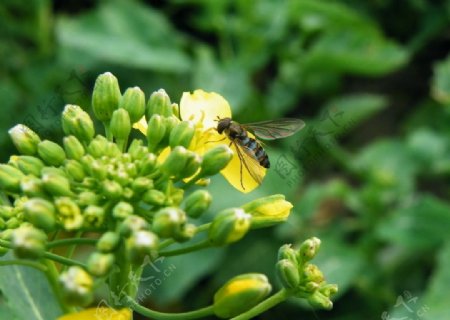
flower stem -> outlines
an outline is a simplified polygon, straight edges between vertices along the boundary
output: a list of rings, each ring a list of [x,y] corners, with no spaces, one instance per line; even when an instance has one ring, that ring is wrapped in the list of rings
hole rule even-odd
[[[97,239],[81,238],[68,238],[66,239],[62,239],[53,241],[48,243],[47,246],[48,249],[57,247],[61,246],[72,245],[94,245],[97,243]]]
[[[14,260],[0,261],[0,266],[17,265],[22,265],[32,267],[39,270],[43,272],[45,272],[47,271],[47,267],[37,262],[27,260],[19,259],[12,259]]]
[[[61,307],[64,311],[66,313],[74,312],[63,300],[60,286],[58,282],[59,274],[53,261],[45,260],[44,261],[46,267],[46,271],[45,273],[49,282],[50,285]]]
[[[124,301],[124,304],[140,314],[158,320],[176,320],[180,319],[184,320],[195,319],[205,317],[213,314],[213,305],[206,307],[189,312],[179,313],[164,313],[149,309],[140,305],[134,300],[129,297]]]
[[[179,255],[191,252],[200,250],[211,246],[210,242],[208,240],[204,240],[204,241],[199,242],[190,246],[172,250],[158,252],[160,256],[170,256]]]
[[[260,303],[251,309],[237,316],[232,318],[231,320],[246,320],[251,319],[260,314],[280,303],[287,299],[290,295],[290,294],[287,290],[283,289],[282,289],[276,293]]]

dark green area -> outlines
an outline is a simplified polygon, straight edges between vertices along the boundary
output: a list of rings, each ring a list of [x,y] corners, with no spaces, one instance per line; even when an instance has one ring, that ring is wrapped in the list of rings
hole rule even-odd
[[[116,75],[123,89],[138,85],[147,95],[163,87],[176,103],[183,92],[200,88],[222,94],[231,103],[234,118],[242,123],[288,116],[302,118],[308,125],[294,137],[268,144],[272,167],[262,186],[250,195],[238,194],[220,177],[210,184],[214,198],[211,214],[222,208],[241,204],[258,196],[283,192],[295,206],[289,222],[276,228],[254,232],[232,247],[165,260],[158,270],[147,268],[147,278],[162,280],[145,302],[169,311],[186,310],[210,304],[212,293],[229,278],[244,272],[267,272],[275,285],[274,270],[277,248],[284,243],[297,243],[311,236],[321,237],[322,247],[317,263],[330,283],[338,283],[340,291],[331,312],[315,311],[318,319],[379,319],[384,316],[440,320],[448,317],[449,280],[450,180],[450,59],[449,51],[450,1],[405,0],[343,1],[295,0],[256,0],[87,1],[5,0],[0,4],[0,142],[2,163],[15,151],[6,131],[17,123],[25,123],[46,139],[61,140],[59,116],[66,103],[78,104],[90,112],[90,96],[96,75],[109,70]],[[311,308],[292,300],[262,315],[259,319],[313,319]],[[11,312],[0,303],[0,312]],[[153,283],[144,280],[142,290]],[[161,270],[171,270],[163,277]]]

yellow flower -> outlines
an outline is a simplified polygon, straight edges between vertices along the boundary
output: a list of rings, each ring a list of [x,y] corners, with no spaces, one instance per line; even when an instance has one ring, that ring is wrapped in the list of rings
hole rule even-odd
[[[216,129],[218,123],[218,119],[227,118],[231,118],[231,109],[229,103],[219,94],[212,92],[205,92],[202,90],[196,90],[192,93],[184,92],[181,99],[179,108],[180,118],[185,121],[192,121],[195,125],[195,134],[188,149],[202,155],[208,150],[220,144],[228,144],[233,152],[233,156],[231,162],[220,172],[232,186],[242,192],[247,193],[259,186],[260,182],[255,180],[249,172],[246,166],[240,160],[238,151],[233,143],[223,134],[219,134]],[[144,118],[134,124],[135,128],[146,134],[147,130],[147,123]],[[258,164],[259,175],[263,177],[267,170]],[[169,150],[164,150],[161,155],[163,158],[167,156]],[[241,151],[244,157],[248,156]],[[254,137],[250,132],[249,137]]]
[[[288,217],[293,206],[290,202],[286,201],[284,195],[279,194],[275,195],[269,196],[254,200],[242,206],[243,210],[251,215],[252,215],[252,228],[257,228],[269,226],[287,220]]]
[[[80,312],[70,314],[62,316],[57,320],[132,320],[132,313],[130,309],[126,309],[116,310],[111,308],[103,307],[99,307],[97,308],[92,308],[84,310]]]

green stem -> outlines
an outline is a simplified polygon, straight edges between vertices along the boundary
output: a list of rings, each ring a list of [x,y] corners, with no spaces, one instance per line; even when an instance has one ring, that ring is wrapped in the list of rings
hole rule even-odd
[[[166,239],[159,244],[159,248],[160,250],[165,248],[177,242],[173,239]],[[206,231],[208,230],[211,224],[212,223],[207,223],[205,224],[199,225],[195,231],[195,234]]]
[[[112,141],[111,142],[113,141],[113,136],[111,130],[110,131],[110,126],[109,122],[103,122],[104,127],[105,131],[106,139],[107,137],[108,141]]]
[[[192,245],[182,248],[171,250],[158,252],[160,256],[170,256],[179,255],[191,252],[200,250],[211,246],[211,243],[207,240],[205,240]]]
[[[74,245],[94,245],[96,244],[98,240],[97,239],[81,238],[70,238],[66,239],[62,239],[53,241],[48,243],[47,246],[48,249],[57,247],[61,246]]]
[[[47,270],[45,273],[49,282],[49,283],[52,288],[55,295],[58,300],[59,303],[64,312],[67,313],[73,312],[76,310],[73,310],[65,303],[63,299],[63,295],[61,291],[61,288],[58,282],[59,276],[59,274],[53,261],[45,260],[44,261]]]
[[[290,295],[290,294],[287,290],[283,289],[282,289],[276,293],[260,303],[251,309],[237,316],[232,318],[231,320],[244,320],[251,319],[260,314],[280,303],[286,300]]]
[[[134,300],[128,297],[124,302],[124,304],[140,314],[147,317],[150,317],[157,320],[176,320],[180,319],[184,320],[195,319],[205,317],[213,314],[214,313],[212,305],[207,307],[188,312],[180,313],[165,313],[152,310],[147,308],[140,305]]]
[[[76,244],[72,244],[69,248],[67,252],[66,257],[69,259],[71,259],[76,249]],[[75,234],[75,238],[77,239],[81,239],[81,238],[83,231],[79,231]],[[63,268],[63,270],[67,270],[66,269],[67,266]]]
[[[86,265],[82,263],[72,259],[61,256],[49,252],[45,252],[47,253],[44,253],[43,258],[49,259],[64,265],[67,266],[79,266],[85,269],[87,269]]]
[[[47,270],[46,266],[43,265],[37,262],[27,260],[19,259],[12,259],[14,260],[0,261],[0,266],[17,265],[22,265],[32,267],[39,270],[43,272],[46,272]]]

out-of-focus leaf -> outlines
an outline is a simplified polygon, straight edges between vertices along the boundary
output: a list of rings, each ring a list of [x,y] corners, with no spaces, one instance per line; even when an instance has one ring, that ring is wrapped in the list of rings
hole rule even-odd
[[[423,318],[425,320],[447,320],[450,310],[446,297],[450,297],[450,288],[448,284],[450,283],[450,242],[447,242],[441,249],[439,254],[437,267],[432,275],[431,280],[423,298],[423,307],[426,307]]]
[[[10,265],[12,266],[2,266],[0,270],[0,290],[3,294],[5,298],[5,302],[18,319],[41,320],[55,319],[62,314],[60,307],[56,298],[50,287],[46,277],[42,272],[32,268],[24,266]],[[11,252],[0,258],[0,260],[6,261],[14,258]]]
[[[443,105],[450,106],[450,55],[444,60],[435,64],[434,68],[434,72],[431,84],[431,93],[434,98]]]
[[[431,195],[423,195],[408,204],[391,212],[387,218],[382,221],[377,229],[378,236],[384,240],[406,247],[418,249],[433,248],[441,243],[449,237],[448,231],[450,224],[450,204],[442,201]]]
[[[333,70],[336,72],[345,72],[370,76],[379,76],[393,71],[404,65],[408,60],[408,53],[400,46],[375,34],[363,32],[361,30],[349,29],[347,30],[338,30],[325,33],[315,42],[305,58],[304,67],[312,72],[315,70]]]
[[[190,59],[181,49],[181,36],[170,25],[162,14],[136,2],[119,1],[103,2],[98,9],[76,19],[70,18],[60,18],[56,29],[59,40],[63,47],[70,50],[73,58],[80,55],[87,55],[96,60],[100,60],[128,67],[177,73],[187,72],[190,68]]]

